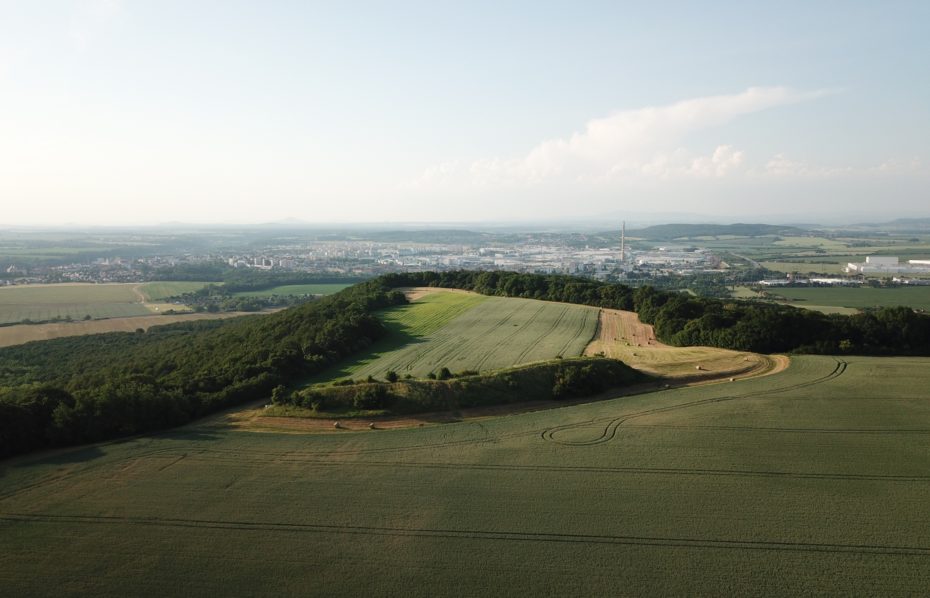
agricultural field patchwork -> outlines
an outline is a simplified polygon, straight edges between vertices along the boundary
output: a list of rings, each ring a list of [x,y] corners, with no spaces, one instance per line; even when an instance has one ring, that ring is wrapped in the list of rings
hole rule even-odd
[[[391,369],[401,376],[422,377],[446,367],[453,372],[469,370],[483,371],[503,368],[536,361],[581,355],[596,331],[598,309],[590,307],[513,298],[487,297],[471,294],[440,291],[421,297],[409,305],[388,310],[383,317],[395,333],[386,342],[354,362],[341,366],[339,372],[330,376],[372,377],[381,378]]]
[[[0,287],[0,324],[13,324],[25,321],[42,322],[56,319],[77,321],[89,319],[123,318],[156,314],[171,309],[178,311],[186,310],[184,306],[156,302],[184,291],[202,287],[206,283],[192,282],[159,282],[146,284],[128,283],[89,284],[81,283],[21,285]]]
[[[155,282],[150,282],[139,285],[139,290],[142,294],[146,302],[159,302],[165,299],[200,290],[209,284],[217,284],[215,283],[188,281],[157,281]]]
[[[245,315],[241,312],[221,312],[217,313],[183,313],[159,315],[145,315],[121,318],[117,317],[87,321],[59,322],[40,324],[27,324],[0,326],[0,347],[12,346],[34,341],[47,340],[57,338],[114,332],[132,332],[141,329],[147,331],[149,327],[179,322],[210,319],[223,319]]]
[[[352,285],[351,283],[314,283],[311,284],[283,285],[256,291],[244,291],[233,293],[237,297],[269,297],[273,295],[293,295],[297,296],[314,295],[328,295],[336,293]]]
[[[38,322],[51,320],[56,318],[65,319],[82,320],[89,316],[94,319],[151,315],[152,311],[142,304],[140,295],[132,290],[138,285],[130,284],[55,284],[53,285],[27,285],[4,287],[0,288],[0,324],[18,323],[27,320]]]
[[[0,464],[0,585],[5,595],[166,595],[211,596],[227,594],[324,595],[812,595],[922,595],[930,585],[930,450],[930,358],[796,357],[785,372],[730,383],[682,388],[536,412],[400,430],[335,431],[313,435],[232,431],[218,418],[164,433],[17,459]]]

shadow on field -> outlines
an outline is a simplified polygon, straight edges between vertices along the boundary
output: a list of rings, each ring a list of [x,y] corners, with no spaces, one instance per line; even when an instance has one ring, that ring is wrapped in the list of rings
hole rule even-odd
[[[326,382],[351,376],[351,369],[359,364],[363,364],[371,362],[390,352],[409,346],[426,342],[425,338],[411,334],[402,326],[393,322],[386,322],[385,326],[388,330],[388,334],[374,343],[365,350],[353,355],[299,383],[298,387]],[[410,309],[409,305],[393,309]]]

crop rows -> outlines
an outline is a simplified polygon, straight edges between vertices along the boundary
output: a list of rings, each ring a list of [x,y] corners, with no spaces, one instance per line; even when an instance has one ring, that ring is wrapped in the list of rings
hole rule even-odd
[[[519,299],[489,298],[467,308],[450,320],[443,314],[414,314],[402,322],[399,318],[394,321],[417,338],[405,346],[384,353],[357,368],[347,370],[352,375],[381,377],[389,370],[420,377],[445,367],[453,371],[476,370],[485,371],[563,356],[568,357],[580,355],[594,334],[597,321],[597,308]]]

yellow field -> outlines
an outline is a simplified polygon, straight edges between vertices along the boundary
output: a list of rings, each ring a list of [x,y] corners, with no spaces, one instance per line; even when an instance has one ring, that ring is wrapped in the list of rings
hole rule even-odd
[[[650,374],[684,380],[700,380],[732,377],[739,378],[777,371],[787,366],[787,358],[708,347],[671,347],[658,341],[651,326],[642,323],[635,312],[603,309],[600,313],[597,336],[584,351],[586,355],[602,354],[620,360],[634,368]]]

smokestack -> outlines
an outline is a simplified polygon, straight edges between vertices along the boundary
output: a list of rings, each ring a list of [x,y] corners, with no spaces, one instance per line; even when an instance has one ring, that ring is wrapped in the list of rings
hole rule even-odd
[[[620,257],[621,264],[625,262],[625,221],[622,222],[621,234]]]

